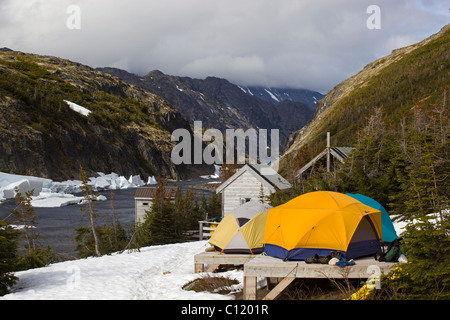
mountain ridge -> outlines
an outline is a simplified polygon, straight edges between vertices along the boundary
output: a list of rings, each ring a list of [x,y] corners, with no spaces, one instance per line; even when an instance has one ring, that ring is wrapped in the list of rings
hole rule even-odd
[[[216,128],[222,131],[228,128],[241,128],[245,130],[249,128],[279,129],[281,143],[293,132],[304,126],[313,117],[314,109],[304,103],[290,100],[282,101],[278,105],[250,94],[241,87],[232,83],[225,79],[212,76],[201,79],[167,75],[158,70],[154,70],[142,77],[120,69],[104,67],[96,69],[116,76],[125,81],[162,97],[182,113],[191,124],[199,120],[203,122],[203,127]],[[288,110],[294,111],[289,118],[283,113]]]

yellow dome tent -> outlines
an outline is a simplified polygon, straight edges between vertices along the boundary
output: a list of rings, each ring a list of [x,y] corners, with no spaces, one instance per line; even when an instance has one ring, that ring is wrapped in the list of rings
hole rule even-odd
[[[255,201],[250,201],[234,210],[234,212],[227,215],[223,218],[215,230],[209,241],[210,244],[214,246],[220,251],[224,253],[246,253],[257,254],[263,252],[263,241],[267,214],[267,210],[272,206]]]
[[[321,255],[329,255],[331,251],[340,251],[344,257],[350,259],[373,254],[380,249],[380,242],[382,238],[381,212],[360,202],[352,197],[341,193],[326,191],[318,191],[301,195],[282,205],[273,208],[268,211],[264,240],[266,254],[287,260],[303,260],[316,254]]]

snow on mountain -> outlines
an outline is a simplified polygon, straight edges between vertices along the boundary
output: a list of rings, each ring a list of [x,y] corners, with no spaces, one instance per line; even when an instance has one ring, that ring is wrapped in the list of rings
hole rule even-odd
[[[181,288],[184,284],[199,277],[205,276],[206,273],[194,273],[194,255],[203,252],[209,244],[205,241],[182,243],[141,248],[139,252],[127,252],[97,257],[62,262],[36,269],[32,269],[15,273],[19,280],[13,288],[12,293],[2,296],[0,300],[129,300],[234,300],[233,294],[225,295],[202,292],[186,291]],[[238,280],[240,284],[232,286],[235,291],[241,290],[243,286],[243,271],[234,271],[223,272],[219,275]]]
[[[305,104],[314,109],[315,107],[316,101],[321,99],[325,96],[320,93],[311,90],[303,89],[277,88],[253,87],[238,86],[240,89],[248,95],[255,96],[263,100],[268,101],[275,104],[278,104],[286,100],[291,101],[300,102]]]
[[[269,94],[271,98],[277,102],[280,102],[280,100],[269,90],[265,88],[264,91],[265,91]]]
[[[79,105],[75,103],[65,100],[64,100],[69,106],[72,110],[81,114],[85,116],[88,116],[91,111],[86,108]]]

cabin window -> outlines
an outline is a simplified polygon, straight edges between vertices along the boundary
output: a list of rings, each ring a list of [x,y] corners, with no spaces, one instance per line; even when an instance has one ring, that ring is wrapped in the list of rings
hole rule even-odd
[[[250,199],[252,198],[241,198],[241,205],[246,203],[252,200]]]
[[[147,202],[142,203],[143,206],[148,206],[150,204]]]

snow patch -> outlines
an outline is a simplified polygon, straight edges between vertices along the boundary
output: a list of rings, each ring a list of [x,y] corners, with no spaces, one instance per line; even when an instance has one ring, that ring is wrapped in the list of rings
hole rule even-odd
[[[237,85],[238,87],[239,88],[245,93],[247,94],[247,91],[243,88],[241,86]]]
[[[83,107],[75,103],[71,102],[67,100],[64,100],[69,106],[72,110],[81,114],[85,116],[88,116],[91,111],[86,108]]]
[[[268,89],[264,89],[271,97],[272,99],[278,102],[280,102],[280,100],[269,90]]]
[[[215,169],[215,170],[214,174],[208,175],[199,176],[201,177],[199,178],[206,179],[218,179],[220,176],[219,177],[220,171],[221,166],[219,165],[214,165]]]
[[[31,205],[34,207],[61,207],[70,205],[75,204],[79,204],[83,199],[83,197],[77,197],[71,194],[62,194],[56,193],[42,192],[37,196],[32,198]]]

